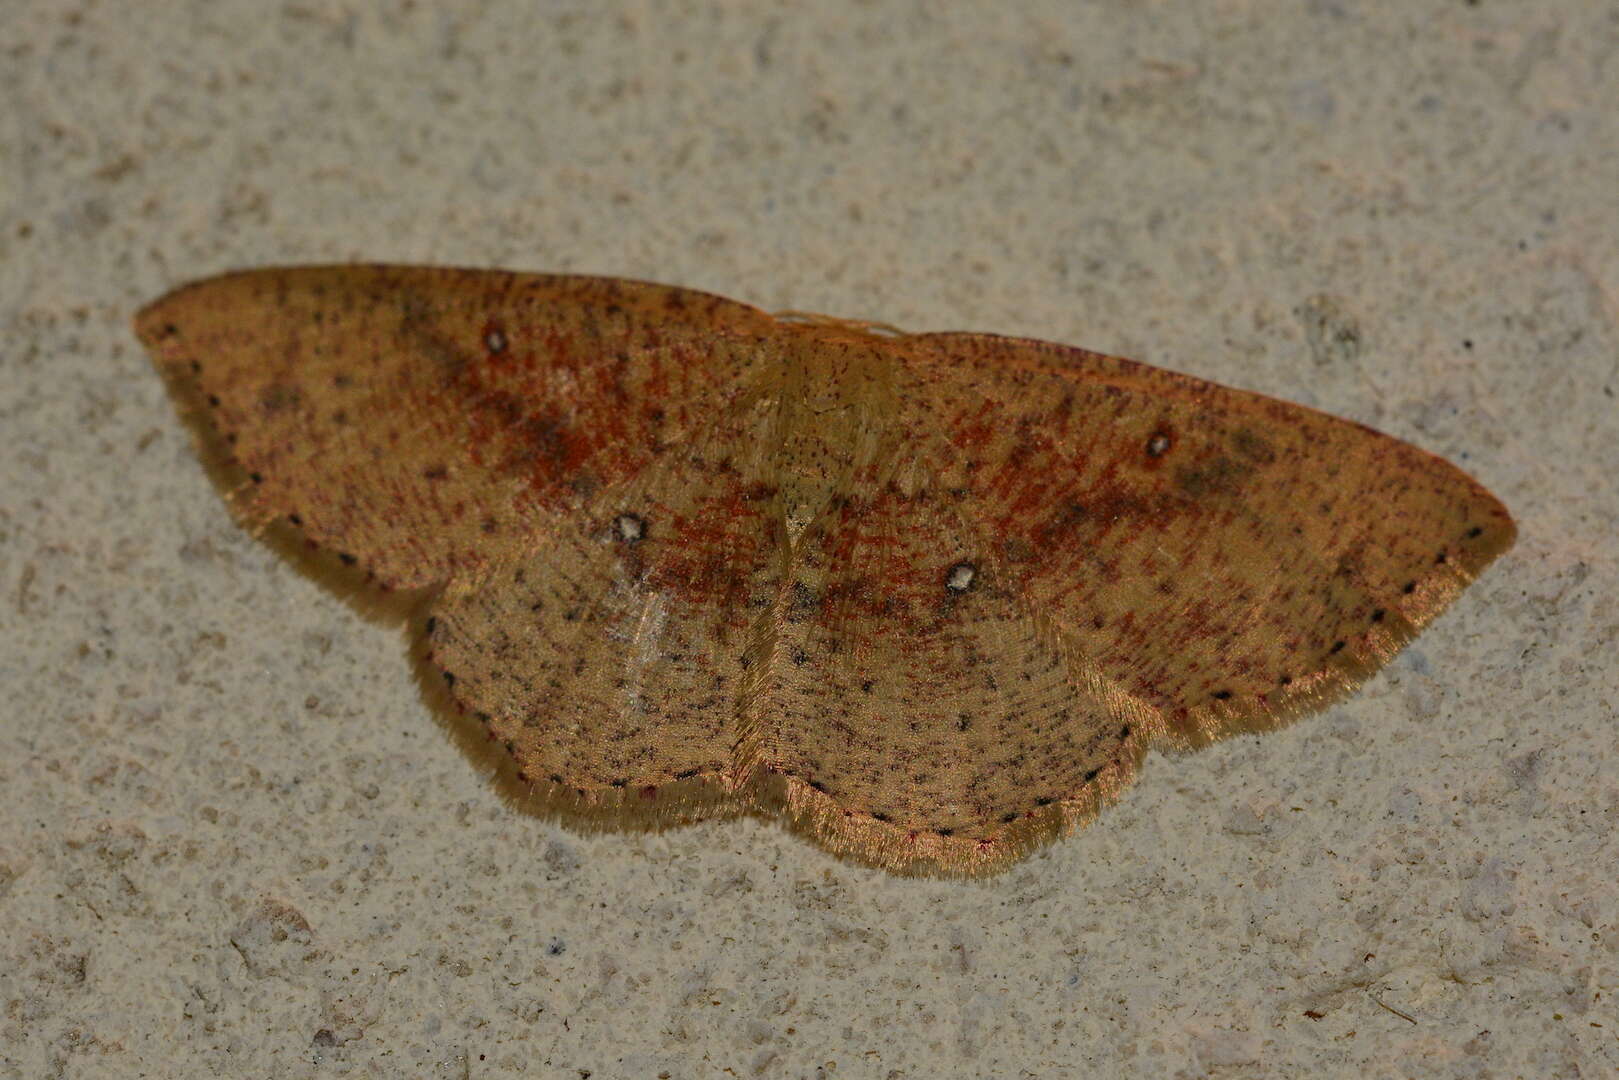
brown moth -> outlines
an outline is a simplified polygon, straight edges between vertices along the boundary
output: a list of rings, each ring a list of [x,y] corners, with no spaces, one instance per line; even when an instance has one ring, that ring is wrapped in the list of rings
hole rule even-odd
[[[1393,438],[1307,408],[1074,347],[973,333],[884,334],[876,325],[818,317],[783,318],[699,291],[607,278],[388,266],[333,266],[232,273],[177,290],[139,312],[135,328],[195,426],[237,518],[324,572],[393,597],[408,615],[429,695],[485,729],[509,778],[540,806],[610,823],[777,811],[828,848],[895,871],[978,873],[1001,868],[1120,796],[1150,747],[1189,751],[1234,734],[1271,730],[1341,699],[1425,626],[1515,538],[1505,507],[1453,465]]]

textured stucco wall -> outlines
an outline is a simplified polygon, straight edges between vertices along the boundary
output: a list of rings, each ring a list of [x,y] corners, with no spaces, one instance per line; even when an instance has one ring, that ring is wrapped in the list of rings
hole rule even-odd
[[[1257,2],[968,5],[247,3],[124,4],[10,0],[0,26],[0,495],[0,1075],[545,1077],[1598,1076],[1619,1069],[1615,742],[1619,439],[1619,9],[1600,3]],[[508,809],[420,704],[398,631],[366,622],[232,525],[127,323],[133,308],[177,283],[228,267],[362,258],[602,272],[696,286],[753,302],[938,329],[1015,332],[1122,354],[1361,419],[1458,462],[1503,498],[1521,521],[1519,546],[1353,701],[1282,733],[1148,764],[1143,780],[1099,823],[985,883],[902,880],[842,863],[766,822],[722,822],[659,835],[582,835]]]

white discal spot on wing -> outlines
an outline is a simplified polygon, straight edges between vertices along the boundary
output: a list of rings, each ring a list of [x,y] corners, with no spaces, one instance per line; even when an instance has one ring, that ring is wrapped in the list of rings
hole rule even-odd
[[[625,543],[633,544],[641,540],[645,534],[645,522],[636,515],[626,513],[618,516],[614,522],[614,531],[616,538]]]
[[[952,567],[947,574],[946,587],[952,592],[961,593],[970,588],[976,576],[976,569],[971,563],[961,562]]]

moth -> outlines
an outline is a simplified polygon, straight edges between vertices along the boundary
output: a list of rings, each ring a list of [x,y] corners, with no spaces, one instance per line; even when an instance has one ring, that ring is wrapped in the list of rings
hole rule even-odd
[[[894,871],[972,874],[1000,869],[1119,798],[1150,748],[1187,751],[1235,734],[1271,730],[1343,698],[1440,613],[1516,535],[1503,504],[1457,468],[1409,444],[1302,406],[1066,345],[973,333],[898,333],[870,323],[815,316],[781,317],[700,291],[612,278],[352,264],[228,273],[176,290],[142,310],[134,321],[240,521],[351,591],[381,597],[405,618],[429,696],[486,736],[507,776],[538,806],[614,821],[668,822],[724,813],[777,813],[824,847]]]

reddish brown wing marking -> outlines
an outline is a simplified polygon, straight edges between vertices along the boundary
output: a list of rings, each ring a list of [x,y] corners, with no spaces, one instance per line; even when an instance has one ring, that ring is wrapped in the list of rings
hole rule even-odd
[[[511,753],[529,781],[586,794],[619,790],[655,799],[656,789],[683,780],[731,774],[737,741],[739,704],[749,682],[752,642],[779,594],[782,565],[779,530],[767,476],[773,402],[748,398],[723,407],[689,441],[666,448],[632,480],[599,491],[592,511],[557,518],[526,557],[474,590],[437,600],[429,626],[433,663],[446,672],[454,700],[482,720]],[[744,365],[754,350],[745,344],[736,362]],[[725,348],[716,344],[709,362],[720,363]]]
[[[791,778],[798,805],[830,844],[897,867],[987,868],[1013,859],[1066,815],[1092,812],[1101,796],[1128,782],[1138,757],[1131,744],[1128,715],[1073,677],[1061,643],[1020,598],[1017,581],[955,505],[962,498],[940,485],[928,461],[901,461],[894,482],[850,495],[829,521],[803,538],[781,635],[763,764]]]
[[[735,370],[700,361],[713,337],[740,330],[768,331],[774,322],[753,308],[697,292],[612,279],[403,267],[341,266],[265,270],[226,275],[177,290],[140,312],[135,326],[184,404],[205,416],[215,455],[247,476],[236,507],[251,525],[284,517],[318,545],[338,552],[385,584],[404,589],[476,574],[522,548],[560,512],[588,512],[595,492],[631,478],[662,446],[686,439],[714,403],[735,393]]]
[[[961,513],[1009,564],[1020,595],[1071,640],[1082,679],[1088,674],[1156,714],[1152,733],[1170,746],[1191,747],[1240,731],[1261,730],[1320,708],[1360,682],[1438,614],[1514,538],[1514,525],[1500,502],[1454,466],[1402,442],[1313,410],[1113,358],[1038,342],[978,335],[938,334],[913,338],[934,391],[929,397],[957,467],[973,479]]]

